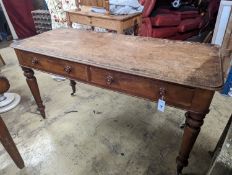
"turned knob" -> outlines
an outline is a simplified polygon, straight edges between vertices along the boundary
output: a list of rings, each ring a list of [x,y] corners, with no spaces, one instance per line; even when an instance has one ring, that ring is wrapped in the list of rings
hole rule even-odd
[[[33,57],[32,60],[32,65],[35,65],[39,63],[39,60],[35,57]]]
[[[64,69],[65,72],[69,74],[71,73],[72,69],[70,66],[66,66]]]
[[[0,95],[5,93],[5,92],[9,90],[10,86],[8,79],[2,76],[0,76]]]
[[[113,81],[113,77],[110,75],[109,74],[106,78],[106,83],[107,85],[111,85]]]

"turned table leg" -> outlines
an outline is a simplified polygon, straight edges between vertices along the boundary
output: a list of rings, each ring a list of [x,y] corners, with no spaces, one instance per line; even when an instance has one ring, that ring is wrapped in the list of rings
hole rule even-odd
[[[10,135],[10,134],[4,122],[0,116],[0,140],[2,144],[6,150],[17,166],[18,167],[21,169],[24,167],[24,163],[22,158],[11,136]]]
[[[45,106],[44,106],[40,95],[39,88],[37,82],[37,81],[34,75],[34,71],[28,68],[22,67],[23,72],[24,70],[24,75],[26,78],[27,83],[36,102],[41,115],[42,115],[43,118],[46,118],[45,111]]]
[[[206,115],[206,113],[200,113],[188,112],[184,115],[186,116],[186,120],[183,137],[181,146],[178,157],[176,158],[177,166],[177,175],[180,175],[182,172],[183,168],[187,166],[188,165],[188,161],[189,155],[197,138],[200,131],[202,124],[203,126],[204,121],[203,121]]]
[[[76,82],[74,80],[70,80],[70,86],[72,87],[72,91],[71,95],[74,96],[76,92]]]

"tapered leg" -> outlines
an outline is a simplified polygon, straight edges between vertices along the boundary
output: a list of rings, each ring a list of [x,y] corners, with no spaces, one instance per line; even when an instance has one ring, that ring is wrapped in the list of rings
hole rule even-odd
[[[43,118],[46,118],[45,111],[45,106],[44,106],[42,101],[41,98],[38,86],[37,81],[34,75],[34,71],[28,68],[22,67],[22,68],[24,72],[24,74],[26,78],[27,83],[36,102],[41,115],[42,115]]]
[[[201,126],[203,125],[204,121],[203,121],[207,113],[201,113],[187,112],[186,115],[186,121],[181,147],[179,153],[179,154],[176,160],[177,164],[177,174],[180,175],[182,172],[183,168],[187,166],[188,165],[188,161],[189,155],[192,149],[195,142],[200,131]]]
[[[4,122],[0,116],[0,140],[2,144],[6,150],[17,166],[18,167],[21,169],[24,167],[24,163],[22,158],[11,136],[10,135],[10,134]]]
[[[72,91],[71,95],[74,96],[76,92],[76,82],[74,80],[70,80],[70,86],[72,87]]]

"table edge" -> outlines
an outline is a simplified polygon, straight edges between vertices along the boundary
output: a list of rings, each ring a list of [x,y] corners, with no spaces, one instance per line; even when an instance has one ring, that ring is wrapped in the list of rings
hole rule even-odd
[[[12,48],[16,50],[21,51],[33,53],[42,55],[50,57],[53,57],[58,59],[65,60],[81,64],[92,66],[109,70],[120,72],[137,76],[148,78],[165,82],[169,83],[173,83],[176,84],[193,88],[198,88],[207,90],[220,91],[222,88],[224,84],[224,82],[223,73],[221,72],[222,77],[220,85],[210,86],[207,87],[202,85],[195,84],[191,82],[192,84],[193,85],[187,84],[188,81],[185,82],[187,83],[179,83],[169,79],[156,78],[152,77],[147,74],[138,72],[139,73],[135,73],[135,71],[121,69],[113,66],[107,66],[107,67],[103,65],[95,63],[93,65],[93,63],[88,61],[84,61],[80,59],[78,61],[77,57],[76,60],[73,59],[69,57],[56,55],[51,53],[51,54],[46,53],[36,50],[31,50],[19,47],[13,43],[9,46]],[[220,58],[221,62],[222,63],[222,60]],[[222,64],[220,65],[222,66]]]

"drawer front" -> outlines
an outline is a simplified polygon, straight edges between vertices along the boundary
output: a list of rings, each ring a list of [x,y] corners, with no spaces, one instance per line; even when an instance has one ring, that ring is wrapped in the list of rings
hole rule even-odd
[[[79,15],[75,14],[69,13],[69,17],[71,22],[76,22],[82,24],[98,27],[107,28],[107,29],[116,30],[120,29],[121,25],[121,22],[120,21],[107,19],[95,17]]]
[[[171,105],[175,105],[179,107],[190,107],[191,105],[195,90],[191,88],[179,86],[172,84],[167,83],[137,76],[131,75],[103,69],[94,67],[90,68],[91,75],[91,79],[90,81],[95,84],[102,86],[106,88],[112,89],[123,92],[133,95],[145,98],[152,100],[157,100],[162,97],[162,94],[164,96],[164,100],[169,104]]]
[[[75,79],[86,80],[87,80],[87,66],[80,64],[67,61],[64,61],[56,58],[45,56],[43,55],[25,52],[20,52],[21,56],[18,57],[19,61],[19,63],[23,66],[33,68],[47,72]]]
[[[112,20],[100,18],[92,18],[91,23],[94,27],[95,26],[109,29],[114,30],[119,30],[121,27],[121,22],[116,20]]]
[[[69,17],[71,22],[76,22],[81,24],[90,25],[91,25],[92,21],[91,23],[91,17],[81,15],[77,15],[75,14],[69,13]]]

